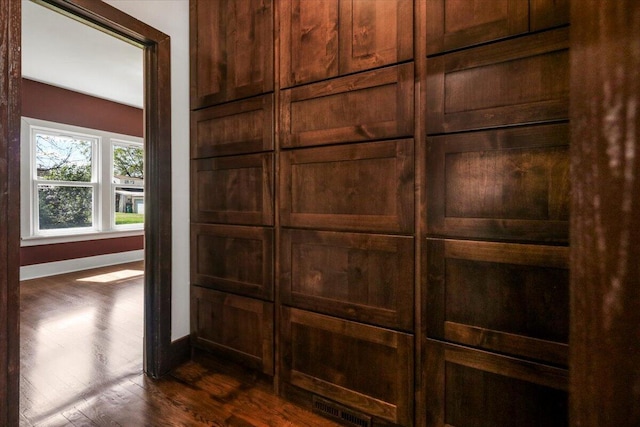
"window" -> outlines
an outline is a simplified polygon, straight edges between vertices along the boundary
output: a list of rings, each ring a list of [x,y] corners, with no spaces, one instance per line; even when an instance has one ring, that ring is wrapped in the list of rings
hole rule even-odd
[[[59,124],[23,117],[22,230],[23,239],[136,230],[142,230],[144,223],[144,150],[141,138]]]
[[[33,128],[32,133],[35,161],[33,181],[34,207],[33,213],[36,232],[40,232],[70,229],[90,229],[94,228],[96,183],[97,183],[94,158],[98,139],[79,134],[71,135],[64,135],[52,130]]]
[[[144,169],[143,165],[144,155],[143,149],[141,145],[120,141],[114,141],[112,145],[112,150],[113,174],[112,183],[114,222],[114,227],[122,227],[144,223]]]

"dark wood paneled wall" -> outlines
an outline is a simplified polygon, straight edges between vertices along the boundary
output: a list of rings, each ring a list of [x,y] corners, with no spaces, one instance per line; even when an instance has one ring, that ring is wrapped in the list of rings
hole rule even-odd
[[[588,0],[572,2],[572,60],[571,64],[572,166],[571,180],[573,185],[571,232],[571,293],[572,297],[570,369],[571,373],[571,423],[576,426],[640,426],[640,341],[637,334],[640,329],[640,264],[638,260],[640,253],[640,143],[640,4],[630,0],[610,2]]]
[[[191,0],[192,114],[192,333],[194,344],[274,375],[274,386],[285,396],[347,425],[509,426],[566,425],[568,417],[567,380],[569,317],[569,47],[568,0],[516,0],[482,1],[423,0],[355,1],[350,0],[249,2]]]
[[[193,345],[233,359],[273,377],[275,371],[274,343],[275,197],[276,158],[275,149],[274,39],[274,3],[270,0],[243,1],[222,0],[218,1],[194,1],[190,2],[191,72],[191,333]]]
[[[422,304],[425,407],[427,426],[560,426],[568,424],[568,359],[569,309],[568,230],[570,191],[569,178],[569,54],[568,1],[507,0],[491,2],[479,1],[427,0],[427,43],[426,120],[427,142],[427,240],[423,256]]]

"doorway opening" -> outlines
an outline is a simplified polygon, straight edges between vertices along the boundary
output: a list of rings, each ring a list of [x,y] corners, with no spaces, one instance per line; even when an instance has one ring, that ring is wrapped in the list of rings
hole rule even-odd
[[[169,178],[171,174],[170,49],[170,37],[105,3],[79,0],[39,0],[40,4],[142,48],[144,69],[144,131],[145,191],[147,195],[144,205],[145,218],[144,247],[144,372],[157,378],[167,371],[170,365],[171,263],[171,182]]]
[[[97,28],[139,45],[144,51],[144,128],[146,172],[145,188],[148,195],[145,206],[144,346],[144,371],[150,376],[159,377],[173,366],[171,350],[171,178],[171,121],[170,40],[167,35],[103,2],[90,0],[40,0],[39,3],[53,7],[65,14]],[[0,110],[0,123],[3,130],[0,146],[0,162],[7,167],[1,167],[0,216],[0,274],[4,285],[0,292],[0,330],[4,337],[0,344],[0,409],[0,425],[18,425],[19,413],[19,276],[19,171],[20,101],[20,21],[21,2],[2,0],[0,19],[2,31],[3,83],[0,87],[5,102]]]

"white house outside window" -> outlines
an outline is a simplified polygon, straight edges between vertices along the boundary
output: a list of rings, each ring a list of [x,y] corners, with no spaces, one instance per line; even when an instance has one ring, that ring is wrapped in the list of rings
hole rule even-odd
[[[144,223],[144,150],[141,138],[43,121],[23,117],[22,186],[22,239],[73,236],[82,234],[113,233],[142,230]]]

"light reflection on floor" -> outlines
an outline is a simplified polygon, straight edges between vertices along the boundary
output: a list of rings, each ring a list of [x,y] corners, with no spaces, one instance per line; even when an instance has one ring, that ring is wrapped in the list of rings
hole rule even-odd
[[[114,282],[125,279],[141,276],[145,273],[141,270],[136,270],[122,269],[114,272],[81,278],[76,280],[83,282],[88,282],[105,283]]]
[[[89,397],[106,386],[119,381],[124,377],[140,373],[142,369],[143,347],[143,271],[137,268],[140,264],[127,264],[127,268],[106,272],[70,273],[68,283],[63,283],[33,280],[23,283],[21,290],[21,382],[20,411],[31,423],[44,419],[54,413],[61,412],[69,405]]]

